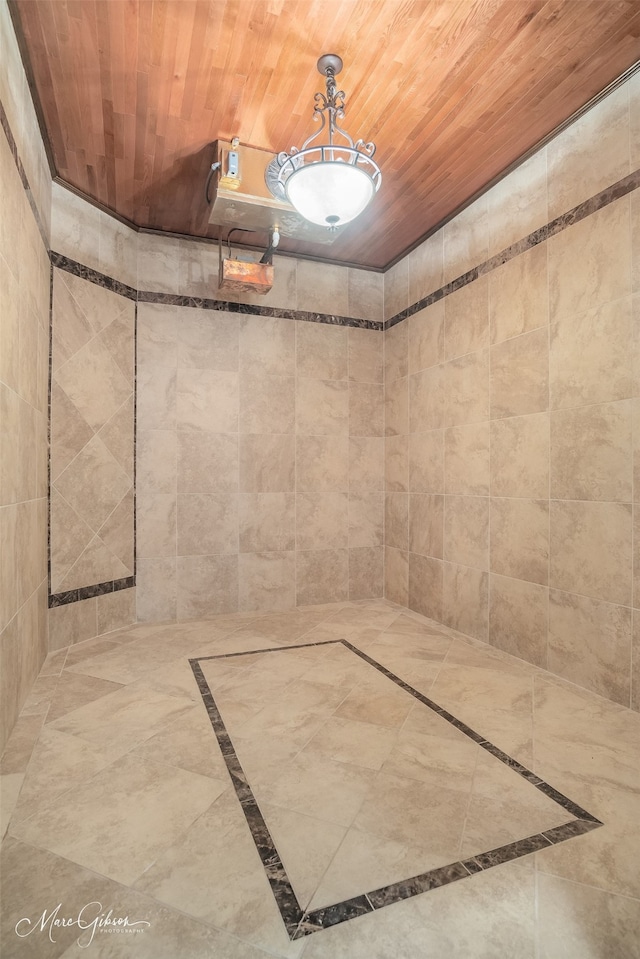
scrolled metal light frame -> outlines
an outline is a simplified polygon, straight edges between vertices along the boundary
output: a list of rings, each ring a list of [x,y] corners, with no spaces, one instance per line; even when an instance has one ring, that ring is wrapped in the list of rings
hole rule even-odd
[[[286,185],[289,178],[304,165],[311,164],[345,163],[358,168],[368,176],[373,186],[372,197],[380,188],[382,177],[380,168],[373,158],[377,147],[373,142],[362,139],[355,141],[338,123],[345,115],[345,92],[337,89],[336,76],[341,70],[343,65],[342,59],[333,53],[321,56],[317,63],[318,72],[326,76],[326,94],[318,91],[314,97],[313,119],[320,122],[320,129],[310,135],[298,150],[294,145],[289,152],[281,151],[267,169],[267,181],[275,196],[282,198],[287,196]],[[327,130],[328,143],[314,143]],[[330,223],[327,228],[333,231],[338,229],[336,223]],[[342,137],[345,143],[336,143],[336,136]]]

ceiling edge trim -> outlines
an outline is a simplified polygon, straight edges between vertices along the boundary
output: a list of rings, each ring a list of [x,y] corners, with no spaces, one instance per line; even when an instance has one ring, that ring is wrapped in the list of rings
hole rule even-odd
[[[560,134],[632,77],[636,73],[640,71],[640,60],[638,60],[613,81],[539,141],[532,147],[458,207],[452,213],[441,220],[384,267],[381,272],[385,273],[392,268],[476,201]]]

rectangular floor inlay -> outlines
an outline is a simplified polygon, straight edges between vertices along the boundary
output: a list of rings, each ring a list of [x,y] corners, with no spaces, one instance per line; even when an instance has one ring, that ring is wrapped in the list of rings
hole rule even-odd
[[[198,658],[189,661],[239,801],[289,937],[293,940],[588,832],[603,823],[474,730],[344,638],[306,644],[271,647]]]

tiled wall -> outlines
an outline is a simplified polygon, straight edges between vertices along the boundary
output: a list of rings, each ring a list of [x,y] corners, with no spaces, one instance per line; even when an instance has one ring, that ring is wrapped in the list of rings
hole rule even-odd
[[[140,620],[186,619],[239,610],[272,609],[382,595],[383,493],[382,489],[383,439],[382,333],[376,331],[282,318],[140,303],[138,317],[138,613]]]
[[[636,188],[576,221],[572,214],[556,223],[542,243],[535,235],[516,256],[502,256],[457,289],[455,282],[428,306],[389,328],[385,334],[386,420],[386,596],[621,703],[640,708],[640,569],[638,525],[640,493],[637,453],[640,357],[640,189]],[[640,168],[640,74],[634,77],[385,275],[385,313],[392,317]]]
[[[0,3],[0,275],[0,746],[0,752],[47,652],[47,410],[49,295],[48,229],[50,202],[50,176],[6,4]]]
[[[358,327],[359,320],[380,325],[383,318],[383,278],[380,274],[276,256],[274,289],[267,295],[234,298],[271,316],[215,309],[219,249],[214,244],[148,234],[137,235],[58,185],[53,186],[52,249],[98,272],[140,291],[137,312],[137,616],[141,620],[186,619],[228,611],[266,609],[383,595],[383,337],[379,330]],[[100,632],[100,604],[118,601],[116,593],[51,609],[52,636],[57,645]],[[60,300],[69,316],[67,289],[90,281],[56,270]],[[68,554],[68,541],[52,530],[52,553]],[[95,298],[116,296],[95,285]],[[73,583],[56,579],[56,588],[73,588]]]
[[[64,268],[53,269],[52,326],[50,541],[50,648],[58,648],[135,620],[135,590],[125,588],[134,577],[134,348],[135,302]]]

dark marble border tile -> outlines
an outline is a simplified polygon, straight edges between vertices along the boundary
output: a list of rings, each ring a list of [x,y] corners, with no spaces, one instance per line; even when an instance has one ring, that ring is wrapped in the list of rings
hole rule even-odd
[[[374,321],[339,315],[264,306],[185,295],[146,291],[138,291],[138,302],[190,307],[214,311],[222,311],[279,318],[382,331],[383,327],[382,321]]]
[[[54,266],[129,299],[135,302],[137,298],[137,290],[113,278],[51,249],[50,254],[51,261]]]
[[[24,168],[12,130],[2,101],[0,99],[0,123],[5,135],[20,179],[39,231],[44,247],[48,251],[49,247],[49,243],[46,231]]]
[[[100,583],[54,594],[49,594],[48,603],[49,608],[70,604],[114,592],[135,587],[135,576],[129,576],[117,580]]]
[[[637,170],[543,226],[467,272],[388,319],[384,325],[384,330],[389,329],[411,316],[449,295],[482,276],[493,271],[515,257],[541,243],[640,187],[640,170]]]
[[[478,733],[346,640],[338,639],[311,643],[272,647],[201,657],[189,661],[238,799],[240,803],[290,939],[295,940],[356,917],[368,914],[385,906],[471,876],[501,863],[505,863],[591,831],[602,823]],[[481,746],[576,818],[562,825],[463,860],[452,863],[320,909],[305,911],[300,906],[274,842],[259,808],[201,667],[202,662],[263,653],[332,645],[342,645]]]

